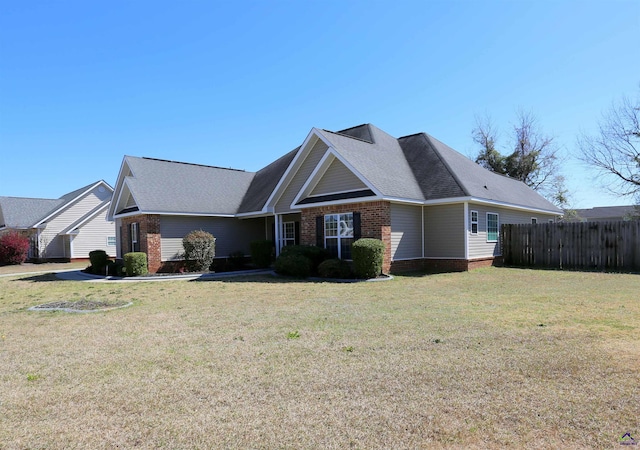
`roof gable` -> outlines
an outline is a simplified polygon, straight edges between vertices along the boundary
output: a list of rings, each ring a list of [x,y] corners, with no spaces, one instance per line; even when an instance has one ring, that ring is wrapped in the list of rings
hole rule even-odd
[[[131,198],[135,203],[135,208],[142,213],[152,213],[214,215],[235,215],[256,173],[232,169],[155,159],[126,156],[118,179],[117,198],[114,207],[110,209],[110,216],[123,213],[124,208],[132,208]]]

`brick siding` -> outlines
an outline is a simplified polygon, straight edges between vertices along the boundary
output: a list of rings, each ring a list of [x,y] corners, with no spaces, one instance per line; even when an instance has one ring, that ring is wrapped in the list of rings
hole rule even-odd
[[[121,247],[123,255],[131,250],[130,238],[129,233],[130,229],[129,225],[132,223],[138,223],[140,252],[147,253],[148,268],[149,272],[154,273],[158,272],[162,266],[161,255],[160,215],[138,215],[128,217],[122,218],[121,239]]]
[[[337,214],[353,212],[359,212],[361,215],[361,237],[378,239],[382,240],[385,245],[385,252],[383,262],[383,273],[389,273],[391,266],[391,215],[390,202],[384,201],[375,201],[371,202],[363,202],[315,207],[301,210],[301,223],[300,232],[301,244],[306,245],[316,245],[316,217],[331,214]]]

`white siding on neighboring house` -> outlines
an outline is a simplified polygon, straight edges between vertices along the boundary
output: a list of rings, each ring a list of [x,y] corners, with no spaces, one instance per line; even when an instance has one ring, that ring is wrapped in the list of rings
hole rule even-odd
[[[424,206],[425,220],[425,258],[439,258],[460,259],[465,258],[464,225],[464,204],[454,204],[450,205]]]
[[[246,255],[250,254],[250,241],[261,240],[271,237],[265,237],[265,218],[239,220],[234,218],[174,216],[160,216],[161,256],[163,261],[180,259],[183,252],[182,240],[185,235],[194,230],[201,230],[209,232],[216,238],[215,257],[226,257],[233,252],[242,251]]]
[[[416,206],[406,205],[391,203],[391,260],[413,259],[422,257],[422,207]]]
[[[108,237],[116,237],[114,222],[106,221],[107,210],[102,213],[98,214],[92,219],[82,225],[77,235],[71,236],[72,240],[72,253],[71,258],[88,258],[91,251],[96,250],[105,250],[109,256],[116,257],[116,244],[108,245]]]
[[[103,202],[110,199],[112,193],[107,189],[103,189],[102,193],[97,186],[77,201],[66,207],[59,213],[50,219],[45,223],[46,227],[40,232],[40,256],[48,258],[71,258],[70,251],[68,247],[68,241],[58,234],[86,215]]]
[[[302,163],[300,168],[295,175],[275,205],[275,213],[282,213],[291,211],[290,206],[293,200],[309,177],[325,153],[328,147],[322,140],[318,139],[318,140]]]
[[[499,242],[487,242],[487,213],[494,213],[498,214],[499,220],[499,227],[503,224],[530,224],[533,217],[536,217],[538,223],[543,223],[556,217],[552,215],[529,212],[471,203],[468,205],[469,217],[472,211],[478,211],[478,230],[477,234],[471,233],[471,219],[469,218],[468,240],[469,244],[469,259],[497,256],[501,255],[501,250]]]
[[[319,195],[330,194],[358,190],[367,189],[367,186],[350,170],[338,159],[334,159],[317,184],[313,189],[310,195],[314,196]]]

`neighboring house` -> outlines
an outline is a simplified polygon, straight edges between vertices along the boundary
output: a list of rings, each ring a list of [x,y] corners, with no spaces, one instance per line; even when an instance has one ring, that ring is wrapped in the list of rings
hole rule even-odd
[[[587,209],[578,209],[565,211],[565,216],[563,220],[570,222],[596,222],[613,221],[640,220],[640,206],[629,205],[629,206],[596,207]]]
[[[183,235],[194,229],[206,230],[216,237],[216,257],[225,257],[238,250],[248,254],[251,240],[273,239],[277,253],[285,244],[310,244],[325,247],[338,257],[350,259],[351,242],[361,237],[380,238],[386,245],[383,270],[387,272],[418,268],[436,268],[444,270],[463,270],[493,264],[500,256],[499,232],[501,223],[526,223],[555,220],[563,212],[521,182],[488,171],[429,135],[422,133],[397,139],[372,125],[367,124],[336,132],[313,128],[301,145],[256,173],[155,159],[124,156],[108,217],[116,221],[120,255],[133,250],[147,252],[150,271],[169,270],[181,257]]]
[[[12,197],[0,197],[0,234],[13,230],[23,233],[31,239],[29,257],[33,259],[64,260],[86,259],[92,250],[104,250],[111,256],[116,256],[116,238],[114,221],[107,219],[107,213],[113,191],[112,187],[103,181],[99,181],[64,195],[57,199],[47,199]]]

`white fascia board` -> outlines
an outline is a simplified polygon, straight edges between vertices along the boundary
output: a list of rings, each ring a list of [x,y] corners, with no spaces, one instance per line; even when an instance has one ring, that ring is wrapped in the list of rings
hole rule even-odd
[[[52,217],[58,214],[72,205],[78,201],[82,197],[89,192],[97,187],[102,183],[110,189],[112,188],[102,180],[100,180],[79,194],[73,199],[51,213],[47,216],[42,219],[35,224],[34,227],[38,227],[42,223],[48,221]]]
[[[113,220],[113,216],[115,215],[118,203],[122,194],[122,189],[126,181],[126,177],[124,175],[126,167],[132,174],[133,177],[133,171],[129,165],[127,161],[128,156],[125,155],[122,160],[115,186],[112,196],[112,202],[109,209],[107,215],[110,220]],[[117,200],[115,197],[117,192]]]
[[[355,203],[364,203],[385,200],[380,197],[369,197],[353,198],[349,199],[321,202],[309,204],[300,205],[296,205],[294,209],[305,209],[322,206],[329,206],[346,204]],[[290,213],[295,213],[295,210]]]
[[[334,147],[330,146],[317,165],[291,203],[290,208],[300,207],[296,205],[302,198],[306,192],[310,192],[318,184],[322,177],[328,169],[332,162],[336,159],[346,166],[349,171],[350,171],[378,197],[382,197],[382,195],[378,189],[374,186],[333,148]]]
[[[121,215],[117,215],[116,211],[122,199],[123,194],[125,191],[125,187],[128,194],[132,196],[136,205],[138,204],[137,200],[130,187],[129,186],[129,181],[125,178],[118,192],[118,198],[114,200],[112,196],[112,206],[110,206],[108,215],[107,219],[112,220],[116,217],[121,217]]]
[[[318,140],[322,140],[329,148],[331,145],[319,132],[317,128],[313,127],[309,133],[285,172],[278,182],[276,186],[265,203],[264,212],[268,211],[273,208],[297,171],[304,161],[317,141]]]
[[[209,217],[232,218],[236,218],[236,214],[210,213],[201,213],[193,212],[195,213],[179,212],[155,211],[147,211],[139,210],[122,214],[114,215],[113,219],[120,219],[122,218],[140,215],[149,215],[172,216],[199,217]]]
[[[474,203],[478,203],[487,205],[491,205],[508,209],[540,213],[554,215],[558,216],[562,216],[564,214],[561,212],[553,211],[540,208],[531,207],[493,200],[478,198],[470,197],[468,201]]]
[[[271,217],[275,215],[275,213],[271,211],[259,211],[257,212],[239,213],[234,216],[235,217],[242,219],[243,218],[256,218],[267,217]]]

